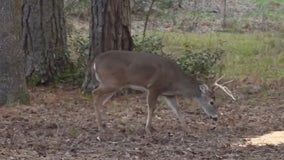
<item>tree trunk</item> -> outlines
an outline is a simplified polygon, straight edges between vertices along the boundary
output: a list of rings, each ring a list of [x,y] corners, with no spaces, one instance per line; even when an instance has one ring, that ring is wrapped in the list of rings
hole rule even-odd
[[[50,81],[54,75],[61,72],[68,64],[68,60],[69,56],[66,49],[66,35],[65,20],[63,10],[64,4],[63,0],[22,0],[22,10],[23,14],[22,18],[23,40],[23,47],[26,57],[26,76],[28,79],[34,76],[33,80],[38,81],[35,83],[41,84],[46,83]]]
[[[28,97],[24,73],[25,73],[24,68],[24,54],[21,47],[21,11],[21,6],[20,1],[10,0],[0,0],[1,7],[0,12],[0,58],[1,56],[0,63],[0,106],[9,103],[19,102],[22,103],[28,103]]]
[[[94,60],[96,56],[102,52],[109,50],[132,50],[133,46],[133,43],[130,32],[130,24],[131,20],[130,9],[130,0],[92,0],[91,9],[91,15],[90,38],[90,44],[88,62],[84,81],[82,87],[83,92],[88,92],[92,90],[95,86],[97,82],[92,74],[92,66]]]
[[[227,26],[227,19],[226,21],[227,17],[227,0],[223,0],[223,22],[222,26],[224,30]]]

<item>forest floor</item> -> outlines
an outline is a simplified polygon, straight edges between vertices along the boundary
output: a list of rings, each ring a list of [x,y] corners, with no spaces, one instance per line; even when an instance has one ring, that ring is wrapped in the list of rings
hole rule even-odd
[[[188,128],[187,135],[183,132],[176,117],[161,101],[156,111],[156,115],[152,123],[155,130],[151,136],[146,136],[144,128],[147,112],[145,101],[145,94],[135,94],[118,96],[108,103],[106,124],[108,129],[104,134],[100,134],[97,128],[92,100],[82,97],[78,87],[68,86],[40,87],[30,88],[31,104],[27,106],[19,105],[0,108],[0,160],[80,160],[107,159],[153,159],[157,160],[164,159],[191,159],[202,160],[206,159],[247,160],[263,160],[272,159],[279,160],[284,158],[284,88],[265,88],[265,92],[238,92],[238,88],[234,89],[239,93],[239,101],[233,102],[227,97],[218,97],[218,101],[220,116],[219,120],[215,123],[208,119],[204,112],[190,102],[179,100],[182,107],[180,109],[185,117]]]

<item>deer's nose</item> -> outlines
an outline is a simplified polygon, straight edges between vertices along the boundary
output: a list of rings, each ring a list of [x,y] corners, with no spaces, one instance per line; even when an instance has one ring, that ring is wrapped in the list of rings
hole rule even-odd
[[[211,116],[210,118],[215,121],[219,120],[218,119],[218,117],[216,116]]]

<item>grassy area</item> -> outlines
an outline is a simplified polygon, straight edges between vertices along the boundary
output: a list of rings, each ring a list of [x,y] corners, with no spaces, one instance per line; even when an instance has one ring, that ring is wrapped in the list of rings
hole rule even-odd
[[[162,37],[163,42],[164,46],[163,50],[167,53],[179,55],[184,51],[185,45],[189,45],[195,49],[206,47],[207,48],[213,47],[217,45],[221,45],[225,51],[225,54],[222,63],[224,66],[224,72],[227,77],[231,77],[238,78],[247,76],[251,76],[263,79],[276,79],[284,77],[284,35],[279,34],[265,33],[250,34],[230,33],[216,33],[208,34],[185,33],[163,32],[153,32],[148,34],[154,34]]]

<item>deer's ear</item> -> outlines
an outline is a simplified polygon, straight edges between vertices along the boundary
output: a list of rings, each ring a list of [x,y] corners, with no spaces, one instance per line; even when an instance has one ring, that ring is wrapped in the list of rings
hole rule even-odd
[[[199,85],[199,87],[202,93],[204,93],[208,92],[209,89],[207,85],[205,84],[201,84],[203,85]]]

